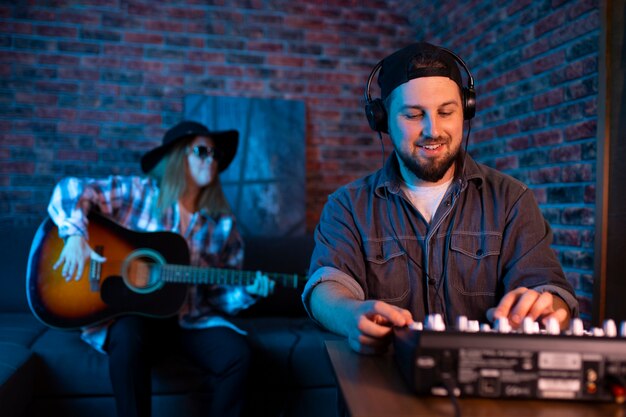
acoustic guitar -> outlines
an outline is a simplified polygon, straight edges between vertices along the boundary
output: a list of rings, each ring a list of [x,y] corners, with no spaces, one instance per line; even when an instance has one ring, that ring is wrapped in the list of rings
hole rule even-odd
[[[104,216],[94,212],[89,215],[88,233],[90,246],[107,260],[103,263],[92,261],[87,263],[80,279],[68,281],[62,276],[62,266],[54,270],[53,265],[57,262],[65,242],[59,237],[56,225],[48,218],[39,226],[32,243],[28,261],[26,285],[28,302],[33,314],[41,321],[50,327],[69,330],[97,324],[123,314],[137,314],[155,317],[168,317],[174,315],[180,310],[186,295],[186,284],[249,285],[255,281],[256,271],[243,271],[239,270],[189,266],[189,251],[184,237],[172,232],[138,232],[130,230]],[[299,288],[306,278],[297,274],[265,273],[279,285],[290,288]]]

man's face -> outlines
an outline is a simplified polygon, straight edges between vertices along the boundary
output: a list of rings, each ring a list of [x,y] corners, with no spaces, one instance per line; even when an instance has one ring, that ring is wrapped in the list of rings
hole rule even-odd
[[[399,86],[391,93],[389,109],[389,133],[399,159],[400,169],[406,182],[415,185],[432,185],[450,180],[454,174],[454,163],[460,150],[463,132],[463,112],[459,87],[455,82],[446,77],[433,76],[413,79]]]

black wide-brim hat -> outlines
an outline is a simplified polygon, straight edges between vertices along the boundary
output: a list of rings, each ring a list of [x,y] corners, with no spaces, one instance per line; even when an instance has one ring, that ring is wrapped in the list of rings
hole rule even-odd
[[[218,161],[218,171],[222,172],[228,167],[234,158],[237,150],[239,136],[238,131],[234,130],[218,131],[210,131],[207,127],[200,123],[193,121],[182,121],[169,129],[165,134],[161,145],[144,154],[141,160],[141,167],[143,172],[147,173],[152,170],[165,155],[178,143],[186,139],[198,136],[203,136],[210,137],[214,142],[216,150],[219,155]]]

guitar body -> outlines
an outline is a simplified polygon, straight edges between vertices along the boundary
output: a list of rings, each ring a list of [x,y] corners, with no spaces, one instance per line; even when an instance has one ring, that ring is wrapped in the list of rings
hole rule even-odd
[[[99,323],[123,314],[138,314],[156,317],[167,317],[176,314],[182,305],[186,294],[186,285],[158,282],[134,282],[136,270],[140,270],[145,265],[164,263],[185,265],[189,264],[189,252],[186,242],[180,235],[170,232],[137,232],[129,230],[101,215],[92,212],[89,217],[89,245],[107,259],[105,263],[87,262],[80,280],[66,281],[62,274],[62,265],[56,271],[52,267],[58,260],[65,243],[59,236],[56,225],[48,218],[39,227],[34,238],[29,255],[26,284],[29,306],[36,317],[49,326],[62,329],[74,329]]]

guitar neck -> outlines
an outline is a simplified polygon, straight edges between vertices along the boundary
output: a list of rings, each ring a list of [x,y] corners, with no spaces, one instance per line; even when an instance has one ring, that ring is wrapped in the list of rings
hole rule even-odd
[[[255,280],[257,271],[244,271],[232,269],[227,269],[204,267],[198,267],[182,265],[166,265],[168,264],[155,267],[160,270],[160,277],[162,281],[170,283],[221,285],[251,285]],[[298,288],[299,284],[305,279],[301,276],[296,274],[268,273],[263,273],[273,280],[279,285],[289,288]]]

